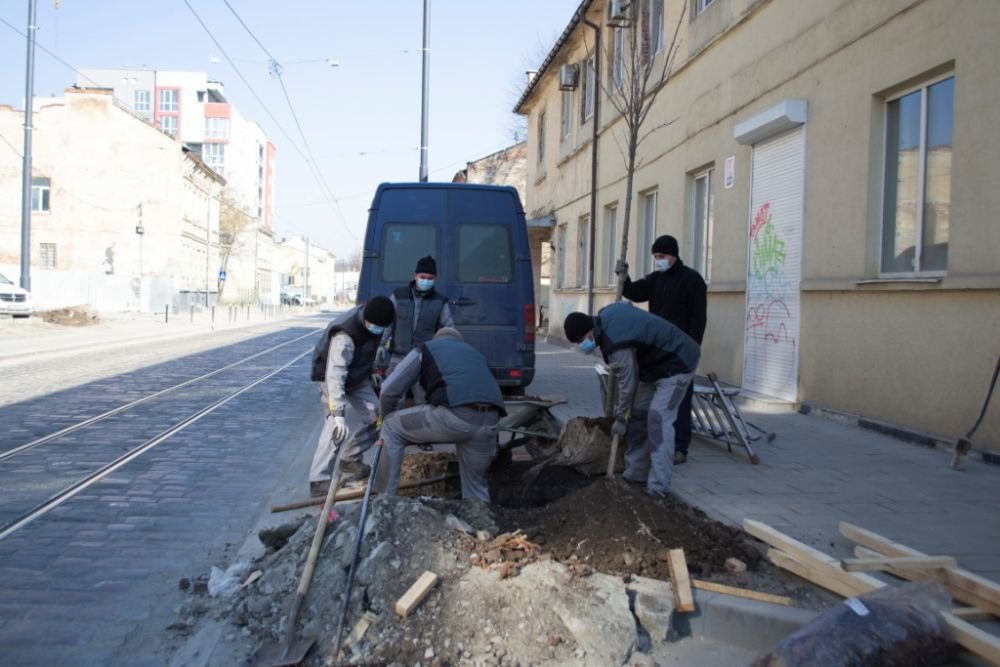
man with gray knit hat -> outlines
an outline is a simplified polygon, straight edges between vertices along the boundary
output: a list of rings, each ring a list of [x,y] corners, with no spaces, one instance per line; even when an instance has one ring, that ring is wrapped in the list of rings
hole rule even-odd
[[[382,338],[382,347],[376,370],[387,375],[391,374],[401,359],[416,346],[429,341],[437,330],[443,327],[454,327],[454,321],[450,312],[447,297],[436,290],[437,265],[435,259],[429,255],[419,259],[415,267],[414,278],[408,285],[395,289],[391,297],[396,315],[394,324],[387,328]]]
[[[618,384],[618,399],[614,412],[613,435],[628,437],[623,478],[628,482],[644,485],[650,495],[661,497],[667,494],[672,477],[674,442],[674,424],[678,409],[700,359],[700,349],[694,340],[674,325],[627,302],[617,302],[603,307],[594,318],[580,312],[572,312],[565,318],[564,329],[567,340],[578,345],[582,352],[589,354],[599,347],[606,363],[611,367]]]
[[[376,354],[384,329],[393,323],[394,306],[388,297],[376,296],[366,304],[357,306],[335,318],[327,327],[315,348],[312,359],[312,380],[320,383],[321,397],[327,413],[310,470],[310,491],[312,495],[325,495],[329,487],[333,463],[339,446],[345,446],[341,459],[342,481],[349,483],[367,478],[369,468],[362,462],[362,455],[374,444],[377,434],[377,399],[371,379]]]
[[[486,474],[495,455],[498,420],[506,414],[500,388],[482,354],[464,341],[457,329],[446,327],[437,331],[432,340],[414,347],[382,385],[380,399],[382,422],[381,438],[387,460],[380,473],[376,489],[394,496],[399,488],[405,444],[454,443],[458,460],[463,498],[473,498],[486,502],[490,500]],[[408,388],[418,383],[425,392],[426,404],[397,410]]]
[[[701,346],[706,326],[707,296],[706,283],[698,272],[684,264],[680,258],[678,242],[673,236],[664,235],[657,238],[651,247],[654,271],[633,283],[628,276],[628,263],[620,260],[616,263],[616,274],[625,274],[623,296],[634,302],[649,302],[649,312],[662,317],[679,328]],[[686,462],[692,435],[691,410],[693,383],[688,389],[678,411],[675,427],[675,443],[674,464],[680,464]]]

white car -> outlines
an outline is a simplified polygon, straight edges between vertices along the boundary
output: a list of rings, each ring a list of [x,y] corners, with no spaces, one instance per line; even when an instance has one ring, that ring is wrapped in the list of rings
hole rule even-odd
[[[14,283],[1,273],[0,276],[0,315],[6,314],[16,317],[26,318],[30,316],[33,310],[31,296],[29,292]]]

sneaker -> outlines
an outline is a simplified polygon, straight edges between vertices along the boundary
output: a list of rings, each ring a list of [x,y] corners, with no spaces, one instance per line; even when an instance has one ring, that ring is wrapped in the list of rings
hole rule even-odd
[[[687,454],[680,451],[676,451],[673,456],[673,465],[679,465],[685,463],[687,459]]]

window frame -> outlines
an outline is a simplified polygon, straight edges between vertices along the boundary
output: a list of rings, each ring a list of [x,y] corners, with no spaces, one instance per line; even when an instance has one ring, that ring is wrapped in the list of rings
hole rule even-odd
[[[556,262],[556,288],[561,289],[565,288],[566,282],[565,278],[566,260],[566,246],[567,224],[563,223],[556,227],[556,246],[555,250]]]
[[[612,84],[615,90],[619,92],[623,91],[625,83],[625,66],[626,36],[625,28],[621,27],[614,27],[612,34],[612,42],[610,70],[612,75]]]
[[[213,116],[205,118],[205,139],[227,140],[229,136],[229,119],[224,117],[217,117]]]
[[[177,88],[158,88],[157,111],[162,114],[175,114],[179,113],[180,97],[180,90]],[[163,100],[165,94],[171,94],[173,98],[172,102],[168,102],[166,109]]]
[[[715,0],[694,0],[695,4],[695,17],[701,14],[714,4]]]
[[[379,279],[385,283],[408,283],[412,278],[410,267],[415,266],[416,260],[425,255],[440,256],[438,250],[440,242],[439,225],[433,222],[419,223],[396,222],[386,221],[381,231],[381,242],[378,261],[379,265]],[[419,228],[431,231],[431,251],[422,248],[408,254],[413,256],[397,258],[388,256],[388,250],[394,247],[389,241],[389,236],[395,229],[414,229]],[[385,270],[390,267],[395,267],[403,272],[400,277],[388,276]]]
[[[584,60],[583,67],[584,71],[583,82],[583,92],[581,96],[581,124],[586,122],[594,116],[596,105],[596,78],[595,57],[592,55]]]
[[[133,110],[139,113],[152,113],[152,94],[150,90],[146,89],[135,89],[133,92]],[[140,97],[144,97],[144,101],[140,101]]]
[[[883,120],[882,124],[883,140],[882,145],[880,189],[880,203],[878,217],[878,277],[887,279],[910,278],[939,278],[947,275],[947,261],[945,268],[924,270],[919,269],[923,254],[924,210],[926,204],[927,166],[928,94],[929,88],[937,84],[956,77],[956,73],[952,70],[935,76],[930,77],[883,98],[882,103]],[[916,207],[916,228],[914,236],[914,269],[909,271],[888,271],[884,269],[887,182],[889,154],[889,104],[920,91],[919,150],[918,181],[917,186],[919,201]],[[952,122],[951,129],[954,134],[954,93],[952,99]],[[898,205],[894,210],[898,211]]]
[[[588,212],[577,219],[577,239],[576,286],[580,288],[588,287],[589,267],[590,241],[590,216]]]
[[[646,0],[645,9],[645,34],[647,42],[647,51],[653,58],[662,51],[665,45],[664,41],[665,39],[664,26],[665,21],[664,14],[664,0]],[[658,7],[658,14],[653,11],[654,7]],[[658,24],[654,25],[654,20],[658,18]]]
[[[162,115],[159,119],[159,129],[164,133],[175,138],[178,136],[178,126],[179,124],[177,115]],[[164,121],[168,121],[172,128],[167,128]]]
[[[30,188],[30,204],[32,213],[41,212],[51,212],[51,179],[47,177],[32,177]]]
[[[617,247],[619,243],[618,216],[619,209],[618,201],[604,206],[605,216],[605,252],[606,256],[605,269],[605,284],[610,287],[617,285],[617,278],[614,271],[617,258]]]
[[[699,272],[706,283],[710,283],[714,229],[714,199],[715,171],[714,166],[695,172],[692,177],[692,205],[691,210],[692,232],[692,248],[691,261],[692,267]],[[705,194],[705,201],[702,208],[703,216],[699,220],[698,195],[698,182],[703,180],[706,184]]]
[[[58,266],[57,243],[39,243],[39,268],[47,270],[57,270]]]
[[[641,275],[647,275],[653,271],[651,247],[656,238],[656,220],[658,213],[658,188],[652,188],[640,193],[642,224],[640,228],[641,242],[637,251],[637,265],[642,268]],[[648,218],[650,200],[652,200],[652,220]]]
[[[537,147],[537,164],[544,164],[545,154],[545,134],[546,112],[543,108],[540,112],[537,118],[536,125]]]
[[[562,91],[561,135],[561,139],[565,140],[572,134],[573,126],[574,107],[573,94],[574,90],[564,90]]]
[[[202,156],[205,163],[215,171],[220,172],[225,169],[226,147],[225,143],[210,142],[202,144]]]

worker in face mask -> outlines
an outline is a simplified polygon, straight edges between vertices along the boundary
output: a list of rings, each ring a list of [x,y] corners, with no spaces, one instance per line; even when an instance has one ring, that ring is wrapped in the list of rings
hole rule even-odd
[[[383,335],[376,367],[376,374],[388,377],[399,363],[413,348],[430,340],[439,329],[455,325],[450,311],[447,297],[435,288],[437,273],[436,260],[430,255],[419,259],[416,265],[413,279],[408,285],[395,289],[391,297],[396,315],[394,324],[387,328]],[[416,403],[423,403],[423,391],[419,385],[413,385],[412,392]]]
[[[649,312],[659,316],[678,327],[701,345],[706,327],[707,297],[706,283],[698,272],[684,264],[679,255],[678,241],[672,236],[664,235],[657,238],[652,246],[653,271],[643,278],[633,282],[628,276],[628,263],[620,260],[616,264],[615,274],[625,274],[623,296],[634,302],[649,302]],[[675,429],[675,443],[674,464],[680,464],[686,461],[692,436],[691,415],[691,405],[693,394],[693,383],[688,389],[678,413]]]
[[[345,447],[341,460],[342,482],[346,484],[367,479],[369,472],[361,457],[376,442],[378,401],[371,378],[377,352],[384,330],[393,323],[394,309],[389,298],[377,295],[366,304],[357,306],[335,318],[327,327],[317,344],[312,357],[312,380],[319,383],[322,401],[327,414],[310,470],[310,494],[325,496],[333,473],[332,468],[339,446]]]
[[[618,386],[618,398],[614,410],[613,436],[627,437],[624,478],[628,482],[644,485],[650,495],[661,497],[667,494],[672,477],[674,446],[674,424],[680,404],[691,382],[700,357],[700,349],[693,339],[664,319],[641,310],[627,302],[616,302],[604,307],[594,317],[578,312],[569,313],[564,322],[565,338],[588,354],[599,348],[606,364],[611,368]]]

